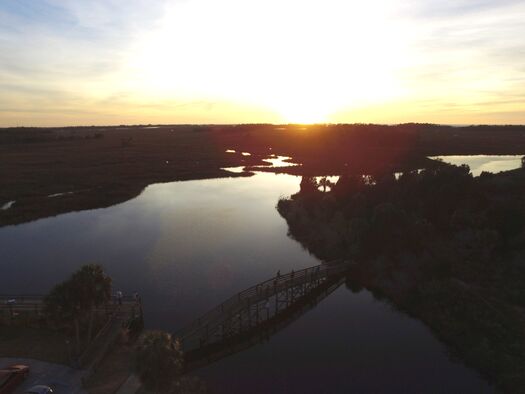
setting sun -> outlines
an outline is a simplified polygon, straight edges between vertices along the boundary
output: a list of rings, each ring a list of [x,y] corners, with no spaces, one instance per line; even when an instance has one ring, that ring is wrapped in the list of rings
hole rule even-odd
[[[329,114],[327,110],[315,100],[311,100],[310,97],[296,97],[294,98],[289,98],[278,105],[276,105],[275,110],[282,118],[284,123],[292,123],[305,124],[322,123],[327,122],[329,118]]]
[[[392,11],[387,2],[380,1],[379,9],[341,1],[331,1],[327,3],[290,1],[286,3],[271,1],[258,6],[235,0],[208,3],[204,11],[200,1],[177,4],[167,9],[157,29],[141,37],[127,62],[128,88],[136,92],[137,97],[152,96],[163,99],[197,100],[242,103],[274,113],[276,121],[309,123],[330,121],[330,115],[347,108],[396,97],[402,93],[395,75],[401,62],[395,60],[394,54],[401,55],[405,52],[400,36],[403,32],[387,19]],[[373,14],[377,24],[369,25],[364,21]],[[196,18],[205,29],[200,29],[192,23]],[[387,62],[381,61],[386,55],[393,60]]]
[[[48,0],[46,18],[33,15],[32,25],[25,24],[30,17],[27,4],[4,6],[3,20],[8,28],[2,31],[0,103],[2,107],[1,125],[115,124],[144,122],[159,123],[179,123],[384,122],[388,123],[418,121],[456,124],[474,122],[523,123],[523,70],[513,65],[521,64],[524,4],[512,1],[498,6],[484,3],[478,7],[429,1],[425,2],[316,0],[269,0],[264,2],[195,0],[156,0],[151,4],[142,0],[133,0],[125,10],[118,0],[107,4],[99,0],[68,2]]]

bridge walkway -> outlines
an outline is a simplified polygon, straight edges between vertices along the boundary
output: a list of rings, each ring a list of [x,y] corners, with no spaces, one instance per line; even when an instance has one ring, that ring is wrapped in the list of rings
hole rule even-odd
[[[236,337],[265,324],[286,312],[297,303],[320,288],[328,285],[335,279],[341,277],[352,265],[348,262],[331,262],[296,271],[292,271],[283,275],[278,275],[240,292],[214,308],[174,335],[178,339],[185,354],[190,356],[195,353],[203,353],[203,348],[210,348],[221,343],[230,342]]]

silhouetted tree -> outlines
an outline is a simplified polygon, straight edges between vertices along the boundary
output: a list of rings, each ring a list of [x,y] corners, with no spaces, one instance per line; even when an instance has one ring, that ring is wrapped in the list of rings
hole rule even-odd
[[[323,192],[326,192],[327,187],[331,189],[333,186],[333,182],[332,182],[326,177],[322,177],[319,182],[319,186],[323,188]]]
[[[301,180],[300,187],[300,193],[306,195],[317,192],[319,186],[315,178],[316,177],[307,177],[303,176]]]
[[[390,176],[375,177],[372,182],[343,175],[330,192],[320,198],[304,196],[300,193],[279,205],[287,207],[279,211],[288,222],[290,235],[320,259],[329,260],[350,258],[356,262],[350,278],[346,278],[346,286],[352,291],[358,291],[361,284],[377,297],[385,297],[401,308],[422,319],[464,357],[467,364],[472,364],[497,382],[504,392],[522,392],[525,386],[523,354],[513,349],[525,349],[525,333],[521,312],[525,305],[523,262],[525,251],[525,208],[523,204],[523,174],[510,172],[473,177],[468,166],[439,164],[422,170],[404,171],[398,182]],[[314,190],[310,182],[304,181],[304,190]],[[521,163],[525,169],[525,156]]]
[[[80,349],[80,320],[89,315],[88,335],[87,339],[89,343],[91,338],[95,309],[108,301],[111,296],[111,278],[105,274],[101,266],[93,264],[82,266],[78,271],[77,271],[67,280],[55,286],[44,300],[46,312],[51,319],[61,323],[73,323],[75,327],[75,332],[78,352]]]
[[[91,340],[94,316],[96,308],[106,304],[111,298],[111,285],[112,281],[110,277],[106,275],[101,266],[94,264],[90,264],[84,266],[74,274],[70,279],[74,288],[78,295],[81,308],[85,313],[89,314],[89,322],[87,340],[88,344]]]
[[[171,335],[165,332],[159,331],[151,331],[141,334],[135,356],[135,370],[139,378],[145,389],[157,393],[164,393],[173,392],[172,388],[182,371],[183,361],[183,356],[178,343],[172,339]]]
[[[80,325],[79,321],[83,314],[80,304],[70,281],[66,281],[55,286],[45,298],[44,301],[46,315],[54,321],[60,324],[64,324],[68,325],[72,323],[74,326],[76,342],[76,350],[78,354],[80,351]]]

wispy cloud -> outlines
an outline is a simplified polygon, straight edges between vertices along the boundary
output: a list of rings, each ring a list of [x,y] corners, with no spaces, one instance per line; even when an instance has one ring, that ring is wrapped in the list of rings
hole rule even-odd
[[[174,122],[278,121],[274,109],[286,109],[289,113],[314,112],[317,107],[346,115],[336,121],[405,121],[418,120],[456,123],[453,119],[464,119],[472,122],[525,123],[525,3],[516,0],[398,1],[372,0],[366,3],[337,0],[270,0],[263,2],[200,0],[4,0],[0,5],[0,125],[81,123],[134,122],[142,116],[144,122],[162,120]]]

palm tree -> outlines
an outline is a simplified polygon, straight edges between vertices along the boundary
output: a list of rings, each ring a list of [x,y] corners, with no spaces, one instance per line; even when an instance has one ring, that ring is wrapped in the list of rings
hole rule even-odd
[[[319,186],[322,187],[323,187],[323,192],[326,192],[326,188],[328,187],[331,189],[333,185],[333,183],[326,177],[324,177],[319,180]]]
[[[141,382],[146,390],[156,393],[165,393],[170,392],[175,382],[182,372],[183,358],[178,341],[173,341],[171,335],[165,332],[159,331],[149,331],[141,335],[135,356],[135,370]]]
[[[48,295],[44,298],[45,312],[51,319],[60,324],[68,324],[73,322],[75,328],[76,346],[76,353],[80,352],[80,326],[79,321],[82,316],[82,311],[77,299],[75,298],[73,289],[70,281],[66,281],[55,286]]]
[[[112,281],[110,277],[106,275],[101,266],[94,264],[89,264],[82,267],[72,275],[71,279],[72,285],[76,292],[82,310],[89,315],[89,322],[87,338],[88,344],[91,340],[94,317],[96,308],[108,302],[111,298],[111,285]]]
[[[77,346],[77,352],[80,352],[80,320],[89,314],[88,343],[91,339],[94,316],[95,309],[109,300],[111,296],[111,278],[105,274],[101,266],[90,264],[82,267],[72,275],[69,279],[62,283],[55,286],[45,299],[45,306],[49,317],[54,320],[61,323],[74,322]]]

